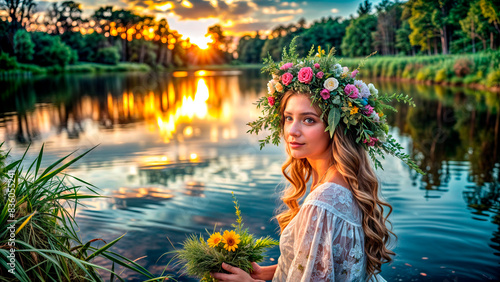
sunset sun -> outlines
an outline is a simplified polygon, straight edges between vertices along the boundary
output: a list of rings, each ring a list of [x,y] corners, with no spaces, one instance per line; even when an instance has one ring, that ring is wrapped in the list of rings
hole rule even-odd
[[[205,50],[209,48],[209,46],[208,44],[213,42],[213,39],[209,36],[201,37],[197,36],[199,37],[190,37],[190,42],[198,46],[200,49]]]

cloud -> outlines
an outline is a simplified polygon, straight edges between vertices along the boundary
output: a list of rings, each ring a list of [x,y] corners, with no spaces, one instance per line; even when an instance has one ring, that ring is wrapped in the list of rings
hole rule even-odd
[[[194,20],[198,19],[207,18],[217,17],[218,13],[215,7],[213,7],[211,3],[207,1],[201,0],[191,0],[192,7],[190,8],[184,6],[179,4],[174,5],[172,9],[173,13],[179,16],[181,20],[188,20],[186,19]]]
[[[330,10],[332,11],[330,12],[334,13],[338,13],[340,11],[336,8],[334,8]]]
[[[281,10],[277,10],[277,8],[275,7],[270,7],[262,9],[262,12],[265,14],[299,14],[303,13],[303,10],[301,9],[295,9]]]
[[[294,16],[292,15],[288,15],[290,16],[287,16],[276,18],[273,19],[272,22],[286,22],[290,21],[294,19]]]

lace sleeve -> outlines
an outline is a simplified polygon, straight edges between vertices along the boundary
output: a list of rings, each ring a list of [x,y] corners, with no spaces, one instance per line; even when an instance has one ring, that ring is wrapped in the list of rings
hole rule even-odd
[[[297,223],[294,227],[294,237],[293,244],[294,258],[288,270],[287,281],[356,281],[361,279],[364,275],[364,256],[363,243],[364,239],[361,226],[347,221],[340,216],[338,211],[326,203],[319,201],[312,201],[303,205],[297,217],[299,217]]]

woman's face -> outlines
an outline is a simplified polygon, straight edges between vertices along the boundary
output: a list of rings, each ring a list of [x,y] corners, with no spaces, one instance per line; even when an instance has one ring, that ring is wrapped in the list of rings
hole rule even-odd
[[[325,132],[326,125],[320,117],[320,114],[311,105],[310,99],[306,95],[294,94],[288,100],[284,112],[284,136],[286,144],[292,157],[299,159],[305,158],[310,159],[330,158],[330,140],[329,131]]]

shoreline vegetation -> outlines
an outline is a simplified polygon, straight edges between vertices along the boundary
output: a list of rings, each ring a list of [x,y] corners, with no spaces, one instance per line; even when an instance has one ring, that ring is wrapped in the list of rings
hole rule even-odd
[[[494,67],[500,65],[500,51],[471,54],[447,55],[419,56],[374,56],[365,60],[362,67],[364,76],[400,81],[406,81],[417,83],[437,84],[449,86],[461,86],[481,90],[500,92],[500,70]],[[191,65],[177,68],[166,68],[162,66],[152,67],[146,64],[122,62],[115,65],[111,65],[95,63],[80,63],[72,65],[68,65],[63,68],[59,67],[44,67],[28,64],[18,64],[16,69],[8,71],[0,71],[0,79],[10,78],[29,77],[35,75],[57,73],[67,73],[71,74],[82,73],[92,73],[96,74],[114,72],[164,72],[210,70],[214,71],[223,70],[261,69],[262,63],[242,63],[237,60],[229,64]],[[348,68],[356,68],[364,58],[339,58]]]

